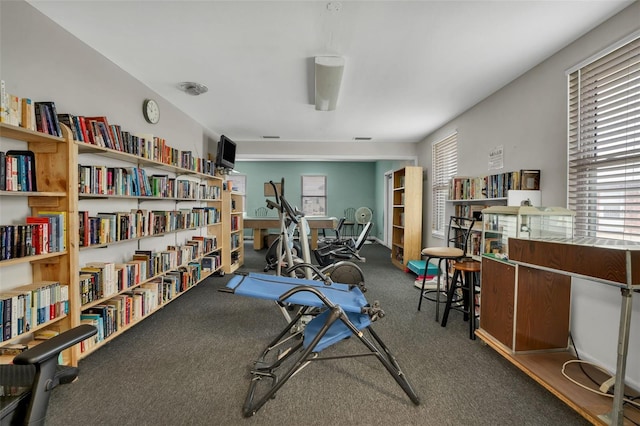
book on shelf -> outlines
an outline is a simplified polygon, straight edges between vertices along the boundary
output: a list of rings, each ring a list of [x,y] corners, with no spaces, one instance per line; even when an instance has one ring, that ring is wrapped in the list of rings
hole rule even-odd
[[[105,291],[105,271],[99,267],[86,265],[80,268],[80,275],[84,281],[84,284],[87,286],[85,295],[88,303],[89,302],[100,299],[109,295]],[[86,275],[90,276],[90,279],[87,279]]]
[[[85,265],[86,268],[92,268],[99,269],[101,273],[103,292],[103,297],[108,297],[117,293],[117,287],[116,266],[114,262],[108,262],[110,261],[102,262],[96,261],[94,262],[87,262]]]
[[[97,129],[97,133],[99,133],[106,147],[112,149],[117,150],[115,142],[115,136],[111,127],[109,124],[106,116],[85,116],[85,121],[92,123],[96,123],[94,129]]]
[[[33,101],[29,98],[21,98],[21,126],[29,130],[36,131],[35,110],[35,106]]]
[[[34,102],[34,106],[36,118],[36,127],[38,131],[55,136],[61,137],[62,133],[59,124],[55,102],[51,101],[40,101]]]
[[[90,245],[90,234],[89,215],[89,211],[79,211],[78,214],[79,222],[78,220],[79,228],[79,247],[85,247]]]
[[[3,191],[7,189],[7,162],[6,155],[4,151],[0,151],[0,191]]]
[[[9,356],[14,357],[19,354],[27,350],[28,346],[25,344],[20,343],[16,343],[14,344],[10,344],[0,347],[0,356]]]
[[[8,123],[15,126],[21,126],[21,106],[20,97],[12,94],[7,94],[8,106]]]
[[[96,339],[96,343],[102,342],[105,338],[105,332],[104,319],[101,315],[92,313],[81,313],[80,318],[81,322],[92,323],[97,328]]]
[[[6,89],[6,84],[5,80],[0,79],[0,122],[8,123],[9,119],[8,104],[8,99]]]
[[[68,248],[66,247],[67,235],[67,219],[66,221],[67,211],[40,211],[37,216],[44,217],[50,217],[55,219],[52,223],[56,233],[51,233],[50,244],[51,247],[52,240],[55,242],[56,252],[64,251]]]
[[[59,331],[52,329],[43,329],[45,330],[40,330],[34,334],[34,339],[39,340],[47,340],[59,335]]]
[[[8,292],[0,293],[0,302],[2,303],[3,319],[3,340],[9,340],[18,336],[18,318],[20,314],[20,307],[18,302],[19,298],[18,292],[12,291]]]
[[[73,139],[77,141],[81,141],[82,140],[78,132],[78,129],[75,124],[73,115],[69,114],[59,114],[57,115],[59,123],[61,123],[67,126],[71,130],[73,137]]]
[[[26,219],[26,223],[33,226],[36,231],[35,242],[36,254],[42,254],[51,252],[50,246],[51,230],[51,219],[47,217],[35,216],[28,216]]]
[[[86,143],[95,145],[95,142],[93,137],[93,133],[91,132],[89,127],[84,116],[78,116],[77,118],[79,130],[79,134],[82,134],[83,140]]]
[[[29,150],[10,150],[5,153],[5,168],[11,161],[11,180],[10,185],[6,185],[9,181],[7,180],[5,184],[6,189],[12,191],[37,191],[36,174],[36,164],[34,152]],[[5,170],[5,176],[7,173]]]

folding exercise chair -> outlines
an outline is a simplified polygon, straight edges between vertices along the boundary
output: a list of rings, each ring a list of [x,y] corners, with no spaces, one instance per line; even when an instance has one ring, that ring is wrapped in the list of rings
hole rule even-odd
[[[251,381],[243,408],[244,417],[251,417],[295,374],[305,367],[312,361],[368,356],[375,356],[383,365],[414,404],[418,405],[420,401],[410,385],[395,358],[371,327],[371,323],[385,314],[377,303],[370,305],[358,287],[345,284],[334,283],[327,285],[320,281],[253,273],[235,275],[227,285],[228,291],[240,295],[305,306],[314,311],[313,319],[301,331],[291,332],[301,316],[309,312],[300,312],[266,348],[259,357],[251,371]],[[322,350],[351,336],[356,336],[368,350],[362,353],[323,357],[319,355]]]

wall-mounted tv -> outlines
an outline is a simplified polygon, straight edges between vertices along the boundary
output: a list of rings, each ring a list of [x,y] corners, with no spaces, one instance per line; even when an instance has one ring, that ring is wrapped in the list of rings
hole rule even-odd
[[[236,147],[236,143],[231,140],[224,135],[221,135],[220,139],[217,145],[217,150],[215,162],[215,166],[219,168],[230,169],[234,169],[235,163]]]

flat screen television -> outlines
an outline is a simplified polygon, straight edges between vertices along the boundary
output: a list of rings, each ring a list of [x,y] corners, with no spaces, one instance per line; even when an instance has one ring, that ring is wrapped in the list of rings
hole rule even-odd
[[[231,140],[224,135],[221,135],[220,139],[217,145],[217,151],[216,155],[215,166],[219,168],[234,169],[235,163],[236,147],[236,143]]]

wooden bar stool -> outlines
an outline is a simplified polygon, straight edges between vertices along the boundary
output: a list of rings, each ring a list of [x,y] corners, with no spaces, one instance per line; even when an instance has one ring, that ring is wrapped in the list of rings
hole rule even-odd
[[[464,321],[469,321],[469,338],[475,340],[476,318],[475,308],[476,310],[475,295],[480,292],[475,289],[479,284],[480,262],[472,260],[457,261],[453,264],[454,272],[451,284],[448,290],[444,313],[442,319],[441,326],[445,327],[447,322],[449,313],[451,309],[457,310],[464,313]],[[458,289],[462,289],[462,299],[458,298],[454,298]],[[456,303],[462,301],[462,307]]]
[[[431,259],[437,259],[438,270],[436,290],[425,290],[426,274],[423,277],[419,302],[417,311],[421,311],[422,299],[425,298],[436,303],[435,316],[435,321],[440,321],[439,316],[439,312],[440,304],[445,302],[440,297],[441,291],[446,291],[449,287],[449,266],[451,262],[457,261],[462,259],[466,256],[468,243],[471,231],[475,223],[475,218],[451,216],[447,230],[447,246],[430,247],[424,248],[420,255],[424,257],[427,265]],[[445,280],[444,287],[441,286],[441,274],[445,274]],[[435,298],[429,297],[429,294],[435,292]]]

